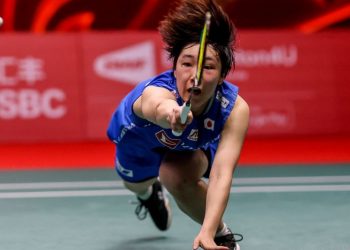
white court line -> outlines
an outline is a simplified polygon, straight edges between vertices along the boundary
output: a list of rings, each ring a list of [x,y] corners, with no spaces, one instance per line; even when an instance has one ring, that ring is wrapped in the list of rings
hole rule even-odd
[[[48,191],[26,192],[0,192],[0,199],[7,199],[30,198],[46,198],[69,197],[85,197],[108,196],[118,196],[133,195],[131,192],[125,189],[120,189],[114,190],[108,189],[110,190],[83,190],[61,191]],[[350,185],[296,185],[292,186],[262,186],[240,187],[235,187],[231,188],[231,193],[265,193],[288,192],[304,192],[345,191],[350,191]]]
[[[243,178],[237,178],[232,181],[236,184],[286,184],[291,183],[289,184],[308,183],[310,184],[315,183],[333,183],[350,182],[350,176],[301,176],[299,177],[261,177],[253,178],[255,177]]]
[[[123,189],[115,190],[109,189],[107,190],[82,190],[60,191],[48,191],[26,192],[6,192],[0,193],[0,199],[5,199],[28,198],[47,198],[68,197],[85,197],[108,196],[114,196],[133,195],[131,191],[126,190],[128,189]]]
[[[73,182],[47,182],[25,183],[4,183],[0,184],[0,190],[9,190],[30,189],[51,189],[72,188],[110,188],[108,187],[115,188],[119,188],[123,187],[123,185],[122,181],[79,181],[75,182],[71,181]]]
[[[123,188],[122,181],[73,181],[71,182],[47,182],[25,183],[0,183],[0,190],[9,190],[32,189],[51,189],[74,188]],[[296,184],[307,183],[311,184],[318,183],[337,183],[350,182],[350,176],[311,176],[307,177],[270,177],[238,178],[234,178],[233,181],[234,185],[255,184],[255,185],[262,184]]]
[[[304,192],[337,191],[350,191],[350,185],[305,185],[289,186],[285,185],[287,186],[258,186],[232,187],[231,189],[231,193],[264,193],[285,192]]]

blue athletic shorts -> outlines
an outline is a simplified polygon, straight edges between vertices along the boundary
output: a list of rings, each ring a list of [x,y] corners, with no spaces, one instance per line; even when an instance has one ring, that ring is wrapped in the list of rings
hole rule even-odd
[[[116,156],[116,163],[115,167],[117,172],[123,180],[135,183],[142,182],[155,177],[158,177],[159,173],[159,169],[164,156],[170,150],[166,148],[162,148],[151,150],[144,145],[143,146],[141,141],[139,145],[125,145],[124,143],[120,143],[117,145]],[[208,147],[198,149],[204,152],[208,159],[209,165],[207,170],[203,177],[208,178],[212,164],[217,148],[218,143],[212,143]]]

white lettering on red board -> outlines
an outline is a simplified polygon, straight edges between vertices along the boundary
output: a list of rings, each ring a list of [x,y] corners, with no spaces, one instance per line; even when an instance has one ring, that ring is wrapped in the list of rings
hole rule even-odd
[[[63,117],[67,112],[67,108],[65,104],[66,99],[66,95],[64,91],[58,88],[49,88],[41,90],[35,88],[36,84],[43,83],[46,77],[44,66],[44,60],[39,58],[31,57],[18,58],[13,56],[0,57],[0,119],[10,120],[18,118],[27,120],[42,117],[50,119],[58,119]],[[22,84],[26,87],[21,88]]]
[[[156,73],[155,58],[155,47],[152,41],[146,41],[141,43],[120,49],[109,52],[101,55],[97,57],[94,63],[94,69],[97,75],[101,77],[109,79],[115,81],[124,82],[132,85],[136,85],[141,81],[151,77]]]
[[[275,66],[292,67],[296,65],[298,61],[298,49],[296,45],[276,45],[268,49],[241,49],[237,51],[236,56],[236,63],[241,67],[255,67],[264,66],[262,67],[271,66]]]

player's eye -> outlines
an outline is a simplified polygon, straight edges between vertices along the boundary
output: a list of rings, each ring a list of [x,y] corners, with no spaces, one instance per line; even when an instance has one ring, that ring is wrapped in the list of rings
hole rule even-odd
[[[205,64],[203,68],[207,70],[210,70],[216,68],[214,66],[210,64],[206,64],[206,66]]]
[[[192,64],[188,62],[184,62],[183,61],[182,66],[187,67],[191,67],[192,65]]]

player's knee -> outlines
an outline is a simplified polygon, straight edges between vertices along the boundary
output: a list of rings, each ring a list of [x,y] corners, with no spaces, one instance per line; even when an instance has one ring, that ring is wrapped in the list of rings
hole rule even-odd
[[[198,188],[198,180],[190,178],[182,177],[184,178],[172,178],[164,180],[161,179],[162,182],[169,192],[174,196],[179,196],[183,195],[187,193],[191,193],[191,190]]]
[[[147,181],[134,183],[125,181],[123,181],[125,187],[131,191],[135,193],[141,193],[145,192],[148,188],[150,186],[155,182],[157,178],[153,178],[148,180]]]

